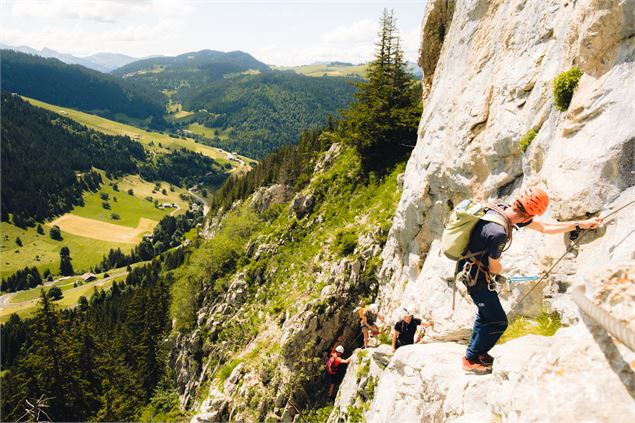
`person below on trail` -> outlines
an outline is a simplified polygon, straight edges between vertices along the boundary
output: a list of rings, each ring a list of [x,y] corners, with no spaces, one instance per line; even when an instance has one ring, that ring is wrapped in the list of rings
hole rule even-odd
[[[372,331],[374,335],[379,333],[379,329],[376,323],[377,319],[381,320],[385,325],[386,323],[384,317],[378,313],[378,308],[377,304],[373,303],[367,307],[360,309],[360,325],[363,333],[364,339],[364,348],[368,348],[369,338],[369,331]]]
[[[473,229],[466,252],[482,252],[474,257],[459,261],[457,270],[466,269],[473,285],[468,288],[468,292],[478,309],[466,355],[463,359],[463,370],[476,374],[486,374],[491,372],[494,358],[488,354],[505,331],[508,325],[508,320],[505,312],[501,305],[497,292],[491,289],[495,276],[503,271],[500,259],[508,239],[505,228],[498,223],[480,220]],[[602,219],[594,218],[578,221],[556,222],[542,222],[534,219],[535,216],[542,215],[547,209],[549,202],[549,196],[540,188],[526,188],[520,192],[511,206],[501,205],[504,216],[510,223],[518,228],[525,227],[547,234],[557,234],[582,229],[595,229],[602,225]],[[491,209],[486,213],[498,213]]]
[[[415,343],[415,335],[419,327],[432,327],[435,323],[431,321],[424,323],[421,319],[413,317],[413,309],[410,307],[404,307],[400,310],[404,313],[402,317],[395,325],[392,340],[392,351],[394,352],[401,346],[413,344]]]
[[[350,363],[350,359],[342,359],[341,356],[344,352],[343,346],[339,345],[332,351],[326,365],[326,373],[328,385],[328,395],[330,398],[334,398],[338,387],[342,380],[346,370],[346,365]]]

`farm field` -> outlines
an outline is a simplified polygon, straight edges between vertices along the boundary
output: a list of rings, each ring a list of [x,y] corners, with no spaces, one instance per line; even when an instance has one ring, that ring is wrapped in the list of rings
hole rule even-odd
[[[84,198],[85,205],[73,208],[72,214],[78,216],[97,220],[131,228],[136,228],[141,218],[149,219],[158,222],[164,215],[172,213],[182,213],[188,208],[188,203],[180,199],[179,194],[187,193],[183,188],[173,187],[167,183],[160,183],[159,190],[155,190],[156,184],[145,181],[137,175],[128,175],[118,180],[109,180],[102,174],[104,181],[99,191],[94,193],[85,193]],[[154,199],[161,204],[165,202],[177,204],[181,208],[177,211],[172,208],[161,210],[154,206]],[[107,193],[110,209],[105,209],[103,205],[104,201],[101,196]],[[113,212],[119,215],[119,219],[112,219]],[[133,195],[128,194],[129,189],[133,189]],[[118,185],[118,190],[114,190],[114,183]],[[152,201],[148,201],[145,197],[152,197]],[[161,193],[164,188],[166,194]]]
[[[101,261],[102,257],[111,249],[121,248],[123,252],[130,252],[134,245],[129,243],[110,242],[75,235],[62,231],[63,240],[57,241],[50,238],[49,233],[49,227],[43,225],[44,231],[43,235],[38,234],[35,228],[22,229],[7,222],[0,222],[0,231],[2,235],[0,249],[1,277],[6,277],[27,266],[35,266],[42,274],[47,268],[55,275],[59,270],[59,250],[66,245],[70,250],[73,267],[76,272],[82,272]],[[18,236],[24,245],[20,248],[15,242]]]
[[[44,235],[38,234],[36,228],[23,229],[3,221],[0,227],[1,238],[0,251],[0,277],[6,277],[26,266],[35,266],[42,272],[48,268],[55,275],[59,269],[59,251],[64,245],[70,249],[74,270],[78,272],[87,270],[99,262],[110,249],[120,248],[127,253],[141,240],[144,233],[150,233],[161,218],[170,213],[178,214],[187,211],[188,203],[180,199],[179,194],[187,192],[183,189],[176,187],[171,192],[169,183],[161,183],[161,189],[166,189],[166,196],[159,190],[152,194],[156,184],[144,181],[137,175],[130,175],[117,180],[108,180],[101,174],[105,181],[98,193],[84,193],[85,207],[75,207],[72,212],[43,225]],[[160,210],[144,198],[148,196],[155,198],[161,203],[165,202],[176,203],[180,209],[168,208]],[[63,240],[57,241],[50,238],[49,231],[52,224],[57,224],[61,228]],[[103,208],[100,193],[107,193],[109,197],[110,211]],[[111,213],[120,214],[120,220],[112,220]],[[24,246],[20,247],[15,242],[19,236]],[[118,183],[119,191],[114,191],[113,184]],[[127,189],[133,189],[133,196],[127,193]],[[117,202],[112,200],[116,196]]]
[[[54,105],[26,97],[22,97],[34,106],[40,107],[70,118],[92,129],[111,135],[126,135],[147,146],[150,150],[158,152],[167,153],[171,150],[183,148],[200,153],[214,159],[223,164],[228,162],[226,152],[220,149],[197,143],[193,139],[189,138],[183,139],[157,132],[151,132],[132,126],[110,120],[94,115],[68,108]]]
[[[323,64],[315,64],[289,67],[283,66],[272,66],[272,68],[279,70],[292,70],[299,74],[313,77],[332,76],[337,76],[341,77],[350,76],[356,76],[364,78],[366,75],[366,65],[359,65],[351,66],[325,63]]]
[[[109,242],[125,243],[134,245],[140,242],[145,234],[150,234],[158,222],[157,221],[144,218],[140,218],[137,227],[133,228],[126,227],[93,219],[82,217],[69,213],[47,224],[50,227],[57,225],[63,232],[92,239]]]
[[[221,140],[225,140],[228,138],[228,134],[229,130],[218,130],[218,134],[219,135],[215,135],[215,129],[207,127],[198,123],[191,123],[186,129],[196,134],[212,139],[216,136]]]

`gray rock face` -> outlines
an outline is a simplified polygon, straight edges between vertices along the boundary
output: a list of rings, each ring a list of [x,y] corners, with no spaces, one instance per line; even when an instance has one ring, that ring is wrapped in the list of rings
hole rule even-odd
[[[577,2],[512,0],[508,1],[429,0],[423,20],[420,63],[423,70],[424,108],[417,143],[404,174],[403,193],[383,254],[379,302],[382,313],[396,320],[400,304],[415,304],[417,314],[437,323],[428,336],[438,341],[459,340],[469,336],[476,309],[465,292],[459,288],[452,311],[452,277],[455,264],[442,255],[439,239],[452,206],[464,199],[511,202],[521,186],[541,186],[550,194],[551,204],[542,220],[582,220],[593,214],[603,216],[635,200],[635,119],[635,29],[635,2],[582,0]],[[571,287],[586,282],[588,294],[623,322],[633,322],[635,298],[626,284],[614,280],[632,280],[635,257],[635,205],[609,216],[603,228],[584,235],[556,267],[545,282],[520,302],[534,284],[512,284],[511,292],[500,295],[506,310],[532,317],[544,310],[560,312],[567,327],[550,338],[527,336],[495,348],[498,357],[493,375],[479,378],[463,375],[459,366],[465,346],[443,343],[400,349],[380,377],[374,402],[367,414],[368,421],[624,421],[634,418],[633,354],[607,335],[600,336],[571,300]],[[546,235],[526,229],[516,233],[511,249],[503,254],[502,263],[506,275],[536,275],[549,269],[571,244],[566,235]],[[554,108],[552,79],[575,65],[584,72],[566,113]],[[518,148],[519,139],[531,128],[539,133],[524,153]],[[610,288],[607,294],[602,284],[611,282]]]
[[[544,422],[553,421],[628,422],[635,418],[631,385],[630,390],[612,370],[603,351],[584,326],[578,326],[561,330],[553,337],[527,336],[496,347],[494,373],[484,376],[466,375],[459,366],[465,349],[463,345],[447,343],[407,346],[399,349],[379,380],[374,399],[366,415],[368,422],[403,421],[457,422],[482,421]]]
[[[297,194],[293,199],[291,207],[297,219],[302,219],[306,214],[310,213],[315,201],[313,194]]]
[[[496,421],[511,422],[580,421],[597,422],[631,422],[635,417],[635,353],[610,336],[601,326],[585,315],[578,313],[579,324],[561,329],[552,337],[527,335],[496,346],[492,351],[495,361],[492,374],[483,376],[465,374],[460,365],[466,347],[462,344],[443,342],[406,346],[391,355],[387,346],[354,355],[341,387],[329,423],[346,421],[352,408],[363,409],[368,422],[402,421],[449,422]],[[590,298],[629,328],[635,331],[635,266],[605,268],[588,279],[586,284],[593,289]],[[372,396],[364,396],[370,378],[378,382]]]
[[[633,17],[635,10],[633,2],[600,2],[588,0],[574,3],[510,1],[505,2],[429,1],[423,23],[421,66],[424,70],[424,108],[417,145],[406,167],[403,192],[383,255],[382,277],[389,282],[380,286],[381,311],[390,316],[402,302],[417,304],[420,312],[441,323],[438,336],[445,339],[460,338],[470,329],[474,308],[459,294],[455,311],[451,310],[453,263],[442,256],[438,240],[452,205],[465,198],[510,201],[521,186],[542,186],[550,193],[551,205],[543,219],[579,219],[635,200],[635,169],[634,164],[635,120],[623,118],[635,114],[635,45]],[[613,216],[604,229],[588,235],[561,263],[546,284],[545,293],[564,293],[572,283],[572,275],[589,271],[600,262],[632,262],[632,237],[624,237],[634,225],[632,209]],[[512,248],[502,256],[506,275],[532,275],[548,269],[569,245],[565,236],[547,236],[526,229],[516,234]],[[584,72],[567,113],[556,110],[551,93],[553,77],[576,64]],[[541,288],[536,296],[516,307],[519,313],[533,315],[544,308]],[[517,147],[518,140],[531,127],[539,133],[524,154]],[[510,309],[528,288],[520,285],[505,301]],[[596,56],[589,51],[597,47]]]
[[[273,205],[285,203],[289,201],[291,191],[289,187],[281,184],[276,184],[271,186],[259,188],[252,196],[250,205],[256,212],[261,213],[268,209]]]

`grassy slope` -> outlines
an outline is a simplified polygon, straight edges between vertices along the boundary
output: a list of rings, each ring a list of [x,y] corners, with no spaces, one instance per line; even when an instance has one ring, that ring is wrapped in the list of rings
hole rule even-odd
[[[187,193],[184,189],[174,187],[175,191],[171,192],[167,183],[161,183],[162,188],[166,189],[167,195],[162,194],[161,190],[152,193],[155,184],[141,180],[137,175],[129,175],[118,182],[119,191],[115,191],[111,185],[105,183],[98,192],[84,194],[85,206],[73,208],[72,214],[129,227],[137,227],[140,218],[143,217],[154,220],[157,222],[164,216],[171,213],[174,209],[157,209],[152,202],[145,200],[146,196],[150,196],[161,203],[165,202],[176,203],[182,208],[177,213],[183,213],[187,208],[187,203],[179,198],[179,193]],[[104,209],[102,204],[101,193],[105,193],[109,195],[110,210]],[[120,219],[114,221],[111,217],[112,212],[120,215]],[[133,189],[134,195],[127,194],[128,189]],[[118,198],[116,203],[114,197]]]
[[[223,150],[197,143],[191,138],[182,139],[169,136],[169,135],[156,132],[149,132],[139,128],[110,120],[97,116],[75,110],[46,103],[36,100],[24,97],[24,99],[33,105],[55,112],[70,118],[95,130],[111,135],[127,135],[143,144],[149,149],[158,153],[167,153],[171,150],[183,148],[197,152],[210,157],[216,160],[222,164],[228,162],[226,154]]]
[[[6,222],[2,222],[0,231],[2,235],[0,253],[1,277],[6,277],[26,266],[35,266],[42,272],[48,267],[54,275],[59,271],[59,251],[64,245],[70,248],[75,272],[87,270],[101,260],[102,256],[112,248],[120,248],[127,253],[133,248],[132,244],[102,241],[62,232],[63,241],[52,240],[49,236],[49,228],[43,223],[44,235],[39,235],[35,228],[22,229]],[[166,189],[167,196],[158,191],[152,195],[154,184],[142,180],[137,175],[129,175],[116,181],[109,181],[102,175],[105,182],[98,193],[84,193],[85,207],[75,207],[71,214],[103,221],[127,227],[136,227],[141,216],[158,222],[163,216],[172,213],[175,209],[158,209],[144,198],[149,195],[161,202],[175,202],[182,208],[174,213],[183,213],[189,205],[179,198],[179,194],[187,191],[177,187],[171,192],[167,183],[162,183],[162,187]],[[99,192],[109,193],[111,210],[103,209]],[[121,216],[121,220],[112,220],[110,215],[114,212]],[[23,247],[18,247],[15,242],[17,236],[23,241]],[[119,192],[114,191],[111,182],[118,182]],[[134,196],[127,195],[128,188],[133,188]],[[112,200],[113,196],[117,196],[117,203]]]
[[[317,64],[313,64],[311,65],[306,65],[291,67],[273,67],[274,69],[281,70],[292,70],[297,73],[312,77],[333,76],[357,76],[365,78],[366,74],[366,65],[345,66],[343,65]]]
[[[129,244],[108,242],[77,236],[62,232],[63,240],[59,241],[52,240],[49,236],[49,228],[43,225],[45,231],[44,235],[39,235],[34,228],[22,229],[3,221],[0,225],[2,236],[2,243],[0,249],[1,272],[0,276],[5,277],[26,266],[36,266],[42,272],[48,267],[54,275],[59,271],[59,251],[64,245],[70,249],[74,270],[77,272],[88,269],[101,260],[102,256],[112,248],[120,248],[125,252],[129,252],[134,245]],[[19,247],[14,243],[17,236],[23,241],[23,247]],[[35,257],[39,255],[39,261]]]
[[[186,129],[194,133],[202,136],[208,138],[213,139],[215,136],[215,129],[209,128],[202,125],[198,123],[193,123],[188,125]],[[225,141],[228,137],[229,130],[218,129],[218,138]]]
[[[288,204],[273,207],[260,217],[248,208],[249,200],[227,215],[215,237],[193,253],[189,268],[184,269],[173,289],[173,316],[176,320],[175,328],[193,326],[180,319],[188,319],[187,309],[191,307],[192,291],[185,286],[192,280],[205,280],[213,267],[231,250],[242,256],[234,273],[213,280],[218,290],[224,290],[223,285],[231,280],[233,274],[242,273],[249,275],[265,269],[266,279],[261,285],[257,283],[247,289],[251,293],[241,308],[240,317],[249,320],[249,325],[240,325],[241,339],[231,338],[231,343],[239,343],[231,349],[236,352],[211,368],[217,369],[212,377],[219,385],[237,363],[243,362],[250,368],[258,368],[280,349],[276,322],[284,316],[294,315],[306,302],[319,298],[324,285],[316,283],[323,261],[338,261],[344,254],[336,241],[338,232],[352,233],[355,239],[362,234],[374,234],[379,228],[386,237],[401,193],[397,187],[397,175],[403,171],[402,165],[381,180],[364,181],[360,177],[360,161],[352,149],[346,148],[328,171],[314,177],[308,189],[318,197],[316,206],[310,215],[299,221],[288,210]],[[272,243],[275,252],[263,256],[257,261],[244,256],[245,245],[259,237],[262,244]],[[256,337],[248,346],[240,343],[252,337]],[[351,253],[348,257],[353,261],[358,253]],[[325,220],[316,222],[316,216],[320,216]],[[206,390],[201,388],[200,394],[205,396]],[[197,315],[189,312],[190,319]]]
[[[73,307],[77,304],[79,297],[83,296],[90,300],[96,289],[101,290],[109,290],[114,281],[121,281],[125,280],[125,276],[115,278],[105,281],[103,279],[104,274],[99,274],[97,280],[89,282],[75,288],[73,286],[79,278],[71,278],[67,280],[57,282],[50,286],[39,286],[30,290],[22,291],[14,296],[4,309],[0,309],[0,323],[6,322],[11,314],[16,313],[22,318],[32,316],[38,307],[39,301],[34,301],[24,304],[15,304],[18,302],[39,299],[41,288],[47,292],[54,286],[59,287],[63,292],[63,297],[55,303],[62,308],[68,308]],[[109,270],[109,274],[113,275],[120,272],[120,270]]]

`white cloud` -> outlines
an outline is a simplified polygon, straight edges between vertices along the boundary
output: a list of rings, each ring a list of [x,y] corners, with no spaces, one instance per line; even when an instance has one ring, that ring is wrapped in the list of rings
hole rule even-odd
[[[345,26],[341,26],[325,34],[321,38],[324,43],[339,44],[348,43],[351,44],[366,43],[370,42],[372,44],[376,37],[379,30],[379,26],[378,22],[367,19]]]
[[[191,12],[191,7],[187,2],[180,0],[108,0],[23,0],[8,3],[13,5],[12,11],[13,17],[26,18],[36,18],[52,20],[71,20],[92,21],[104,23],[115,23],[130,17],[138,16],[142,14],[159,17],[183,17]]]
[[[404,33],[400,37],[402,41],[402,48],[407,59],[412,61],[417,62],[419,54],[421,32],[419,28],[416,28],[412,30]]]
[[[98,28],[88,29],[80,25],[66,26],[46,26],[27,34],[21,31],[5,29],[2,34],[2,41],[10,45],[21,45],[25,44],[38,49],[46,47],[62,52],[80,56],[91,54],[96,52],[95,46],[99,46],[99,52],[107,50],[121,52],[125,51],[129,54],[145,54],[141,51],[135,53],[135,46],[145,43],[162,42],[175,39],[180,31],[185,30],[185,20],[163,19],[155,24],[147,25],[131,25],[113,28],[105,31]]]
[[[364,63],[373,59],[375,52],[375,44],[379,30],[379,22],[366,19],[348,25],[340,26],[322,35],[317,45],[303,48],[278,48],[274,46],[263,47],[258,50],[259,57],[267,63],[294,65],[306,64],[318,61],[341,61],[355,63]],[[415,29],[400,35],[402,48],[407,59],[415,61],[418,55],[419,29]]]
[[[327,61],[340,61],[354,63],[362,63],[367,62],[372,59],[374,52],[374,46],[361,45],[354,47],[344,45],[340,46],[321,46],[302,48],[292,48],[292,49],[274,46],[269,46],[257,50],[256,56],[258,59],[270,64],[287,65],[291,66],[308,64],[316,62]]]

